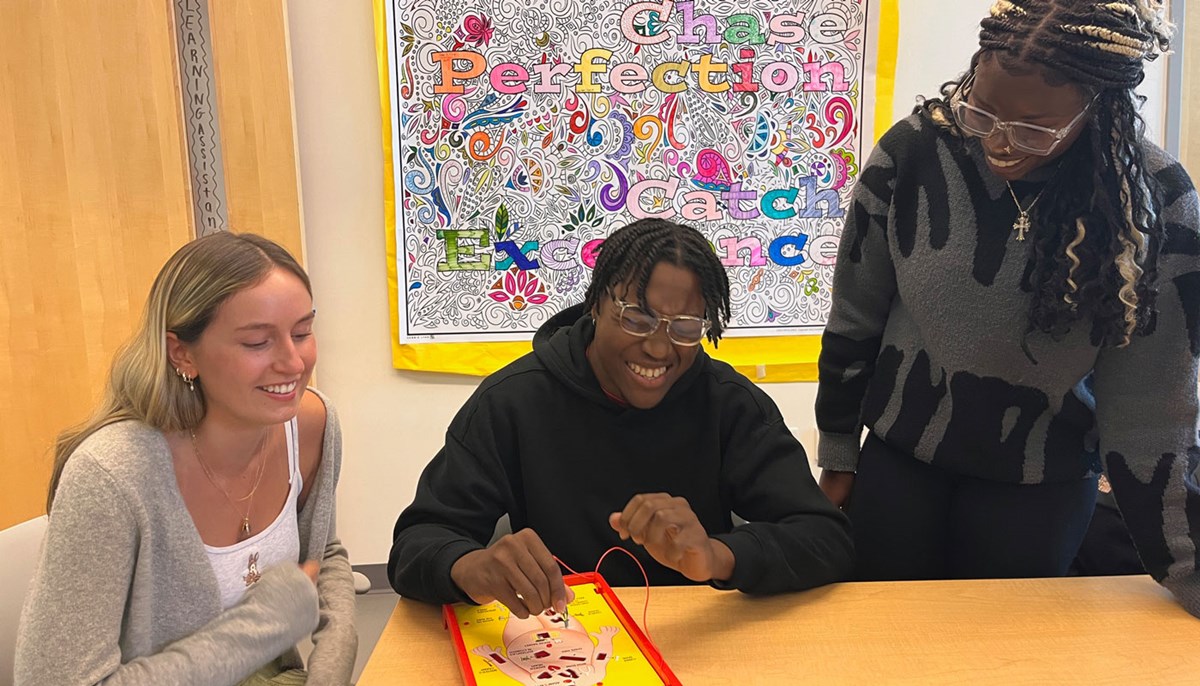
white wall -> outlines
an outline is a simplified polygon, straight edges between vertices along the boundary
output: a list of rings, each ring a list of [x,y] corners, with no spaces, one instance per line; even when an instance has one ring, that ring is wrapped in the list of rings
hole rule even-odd
[[[955,78],[969,66],[969,58],[977,48],[979,22],[993,4],[993,0],[898,0],[900,9],[901,36],[899,42],[895,97],[893,111],[896,119],[907,116],[915,106],[917,96],[935,97],[942,83]],[[1150,64],[1146,71],[1146,79],[1138,90],[1149,97],[1143,110],[1148,136],[1160,145],[1163,141],[1166,62],[1166,57]]]
[[[477,385],[478,379],[397,371],[392,369],[384,244],[381,121],[370,2],[288,1],[289,21],[308,261],[316,293],[320,355],[317,380],[338,406],[346,441],[339,497],[339,529],[356,565],[386,562],[395,517],[412,497],[420,470],[441,445],[445,425]],[[916,94],[935,94],[938,85],[964,69],[975,47],[978,21],[986,12],[991,0],[900,0],[902,23],[894,114],[899,119],[911,110]],[[788,422],[805,439],[814,422],[815,384],[768,384],[763,387],[776,400]],[[1161,68],[1146,86],[1161,89]],[[1156,106],[1150,117],[1157,124],[1162,108]]]

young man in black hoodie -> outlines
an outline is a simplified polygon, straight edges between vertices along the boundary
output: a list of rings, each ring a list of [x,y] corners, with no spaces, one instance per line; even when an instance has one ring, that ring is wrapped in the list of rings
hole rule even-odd
[[[584,303],[555,314],[536,334],[531,352],[486,379],[452,421],[444,445],[421,476],[414,502],[398,517],[388,568],[392,586],[401,595],[434,603],[500,601],[521,618],[550,609],[564,611],[568,595],[555,556],[577,570],[591,569],[606,550],[625,541],[656,586],[703,582],[756,594],[796,591],[843,579],[852,571],[853,553],[847,518],[816,487],[803,448],[789,432],[773,400],[727,364],[711,359],[699,344],[706,335],[715,346],[730,316],[728,278],[705,238],[696,229],[657,219],[639,220],[613,233],[602,245]],[[611,586],[643,583],[636,565],[614,562],[601,571]],[[485,547],[499,519],[507,513],[514,532]],[[733,512],[750,523],[733,526]]]

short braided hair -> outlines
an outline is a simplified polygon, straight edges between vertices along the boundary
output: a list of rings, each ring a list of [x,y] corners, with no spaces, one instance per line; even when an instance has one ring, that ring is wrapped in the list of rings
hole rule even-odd
[[[1022,285],[1031,292],[1027,331],[1041,331],[1060,338],[1077,320],[1092,319],[1091,339],[1096,345],[1127,346],[1133,335],[1149,333],[1154,322],[1158,250],[1163,238],[1162,187],[1146,167],[1142,145],[1145,126],[1137,109],[1144,100],[1133,91],[1144,79],[1144,66],[1169,48],[1172,31],[1160,0],[996,0],[981,24],[980,49],[971,59],[971,74],[983,59],[996,59],[1007,72],[1028,73],[1036,68],[1051,85],[1074,84],[1085,97],[1096,97],[1087,131],[1062,158],[1060,171],[1050,183],[1047,200],[1033,211],[1042,230],[1034,236],[1033,261]],[[942,98],[927,100],[917,110],[956,136],[960,136],[948,103],[963,80],[943,84]]]
[[[727,273],[706,238],[696,228],[660,219],[640,219],[615,231],[597,249],[598,254],[591,282],[586,292],[584,306],[593,311],[616,286],[626,283],[633,285],[639,303],[646,304],[646,290],[653,268],[660,263],[666,263],[691,270],[699,279],[705,304],[704,317],[711,322],[707,337],[716,346],[731,316],[730,287]]]

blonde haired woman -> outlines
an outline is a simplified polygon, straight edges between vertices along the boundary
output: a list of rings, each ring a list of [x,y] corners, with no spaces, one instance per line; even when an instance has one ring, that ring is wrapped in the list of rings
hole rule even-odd
[[[348,684],[356,652],[353,581],[347,555],[334,530],[335,491],[340,465],[340,430],[332,405],[307,385],[316,360],[311,289],[306,273],[283,248],[257,235],[220,233],[194,240],[172,256],[155,279],[140,329],[114,360],[104,400],[89,421],[60,435],[48,501],[49,525],[41,559],[22,617],[16,655],[17,685],[305,683],[295,643],[310,634],[314,643],[306,678],[317,684]]]

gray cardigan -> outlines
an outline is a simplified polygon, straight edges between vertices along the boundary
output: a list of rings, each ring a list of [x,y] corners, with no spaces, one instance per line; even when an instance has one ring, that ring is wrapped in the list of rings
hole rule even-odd
[[[68,460],[57,493],[39,563],[22,614],[15,655],[16,686],[65,686],[77,684],[233,685],[282,654],[288,666],[301,666],[295,643],[311,634],[314,647],[308,663],[310,685],[349,684],[357,648],[353,582],[347,554],[335,532],[335,492],[341,461],[340,428],[332,405],[318,393],[328,409],[322,456],[313,489],[299,515],[300,559],[321,562],[317,588],[297,565],[280,565],[267,571],[236,606],[222,612],[217,581],[177,486],[170,450],[161,432],[137,421],[125,421],[102,428],[86,439]]]

